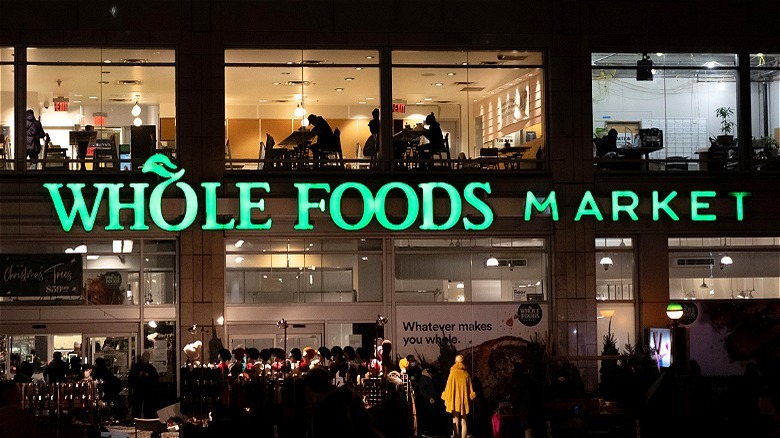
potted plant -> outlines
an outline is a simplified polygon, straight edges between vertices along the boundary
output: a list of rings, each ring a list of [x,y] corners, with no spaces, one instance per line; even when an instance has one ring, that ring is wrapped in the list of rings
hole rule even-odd
[[[730,107],[720,107],[715,110],[716,115],[720,120],[722,135],[717,136],[717,141],[720,146],[732,146],[734,141],[732,131],[735,123],[729,119],[734,115],[734,110]]]
[[[764,149],[768,157],[777,157],[778,153],[778,150],[780,150],[780,142],[773,137],[769,136],[765,136],[760,138],[759,143]]]

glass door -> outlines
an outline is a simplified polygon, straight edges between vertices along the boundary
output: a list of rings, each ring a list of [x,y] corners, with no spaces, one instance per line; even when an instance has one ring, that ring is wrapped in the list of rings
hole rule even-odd
[[[89,335],[84,336],[86,342],[88,346],[86,349],[88,355],[87,360],[88,363],[94,365],[96,359],[101,358],[105,360],[108,367],[114,374],[121,378],[127,375],[136,355],[137,334],[111,334]]]

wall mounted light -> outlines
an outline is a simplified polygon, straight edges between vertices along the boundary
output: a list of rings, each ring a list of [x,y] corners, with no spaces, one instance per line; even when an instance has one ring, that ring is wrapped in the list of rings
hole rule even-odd
[[[683,308],[681,304],[672,302],[674,303],[669,303],[666,309],[666,313],[669,318],[675,323],[683,316]]]

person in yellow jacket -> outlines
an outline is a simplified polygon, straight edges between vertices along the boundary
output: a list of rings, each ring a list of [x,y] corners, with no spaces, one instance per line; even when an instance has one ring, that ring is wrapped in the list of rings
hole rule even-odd
[[[467,416],[470,411],[470,402],[476,398],[471,379],[463,362],[464,359],[462,355],[457,355],[455,359],[455,364],[451,367],[450,372],[445,389],[441,397],[445,404],[446,410],[452,414],[453,422],[453,427],[456,438],[467,438]]]

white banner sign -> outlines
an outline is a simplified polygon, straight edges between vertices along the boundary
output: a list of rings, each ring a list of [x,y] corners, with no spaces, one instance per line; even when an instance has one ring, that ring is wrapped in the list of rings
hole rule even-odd
[[[396,305],[396,333],[397,339],[393,340],[394,347],[400,356],[413,354],[430,362],[435,361],[439,354],[439,344],[444,337],[459,350],[476,346],[484,342],[506,336],[520,337],[528,341],[537,333],[542,337],[548,329],[548,307],[546,303],[514,302],[505,304],[432,304]]]

